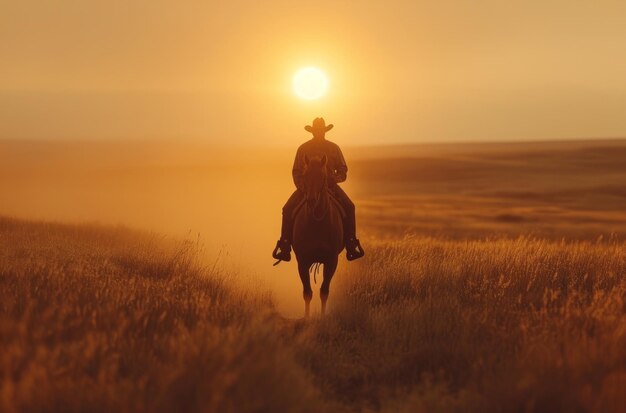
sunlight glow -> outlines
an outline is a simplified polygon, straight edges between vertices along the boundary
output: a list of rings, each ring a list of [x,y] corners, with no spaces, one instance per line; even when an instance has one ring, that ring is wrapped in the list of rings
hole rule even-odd
[[[296,72],[293,79],[293,86],[295,94],[299,97],[306,100],[313,100],[322,97],[326,92],[328,88],[328,80],[324,72],[317,68],[313,67],[305,67]]]

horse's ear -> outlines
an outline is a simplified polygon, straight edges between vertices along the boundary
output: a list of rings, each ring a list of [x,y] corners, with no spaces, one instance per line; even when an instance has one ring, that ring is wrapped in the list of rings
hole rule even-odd
[[[309,159],[307,155],[304,155],[304,165],[307,166],[308,166],[309,162]]]
[[[321,159],[321,165],[325,167],[327,164],[327,156],[325,155],[323,155]]]

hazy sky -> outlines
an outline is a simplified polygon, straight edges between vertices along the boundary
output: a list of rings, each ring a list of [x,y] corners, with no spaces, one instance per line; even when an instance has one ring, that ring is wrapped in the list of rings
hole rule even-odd
[[[266,1],[178,1],[0,0],[0,138],[91,139],[192,139],[215,143],[294,145],[308,136],[301,127],[319,114],[335,125],[331,139],[348,144],[432,141],[547,139],[626,136],[626,1],[432,1]],[[291,77],[300,66],[319,66],[331,78],[328,96],[316,102],[299,101],[291,91]]]

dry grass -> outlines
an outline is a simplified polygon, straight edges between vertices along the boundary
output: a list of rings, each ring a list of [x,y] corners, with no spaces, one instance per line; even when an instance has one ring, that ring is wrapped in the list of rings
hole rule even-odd
[[[201,265],[196,258],[198,246],[191,241],[175,247],[156,237],[120,229],[43,224],[4,219],[0,223],[0,411],[110,412],[167,411],[187,412],[308,411],[624,411],[626,380],[626,245],[616,240],[597,242],[560,242],[525,238],[484,241],[450,241],[434,238],[410,238],[399,241],[368,240],[368,258],[338,276],[331,293],[331,316],[306,322],[284,320],[275,314],[269,295],[233,286],[231,275]]]
[[[322,391],[351,405],[393,411],[621,411],[626,407],[626,277],[626,249],[623,243],[553,242],[524,238],[510,240],[457,242],[426,238],[416,238],[393,242],[370,242],[369,260],[352,267],[349,273],[335,289],[340,291],[334,298],[339,304],[333,315],[310,331],[303,363],[313,372]]]
[[[296,365],[288,347],[272,330],[266,319],[271,316],[272,306],[268,295],[229,288],[229,276],[202,267],[195,261],[196,245],[188,242],[176,248],[168,247],[153,237],[118,229],[33,224],[3,219],[0,224],[0,408],[2,412],[50,412],[225,411],[319,411],[303,369]]]

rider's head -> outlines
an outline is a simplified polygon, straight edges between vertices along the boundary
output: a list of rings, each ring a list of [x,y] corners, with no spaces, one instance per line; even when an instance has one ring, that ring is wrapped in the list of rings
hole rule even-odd
[[[333,124],[326,125],[324,119],[320,117],[313,119],[312,125],[305,126],[305,130],[313,134],[314,138],[323,139],[326,132],[333,128]]]

